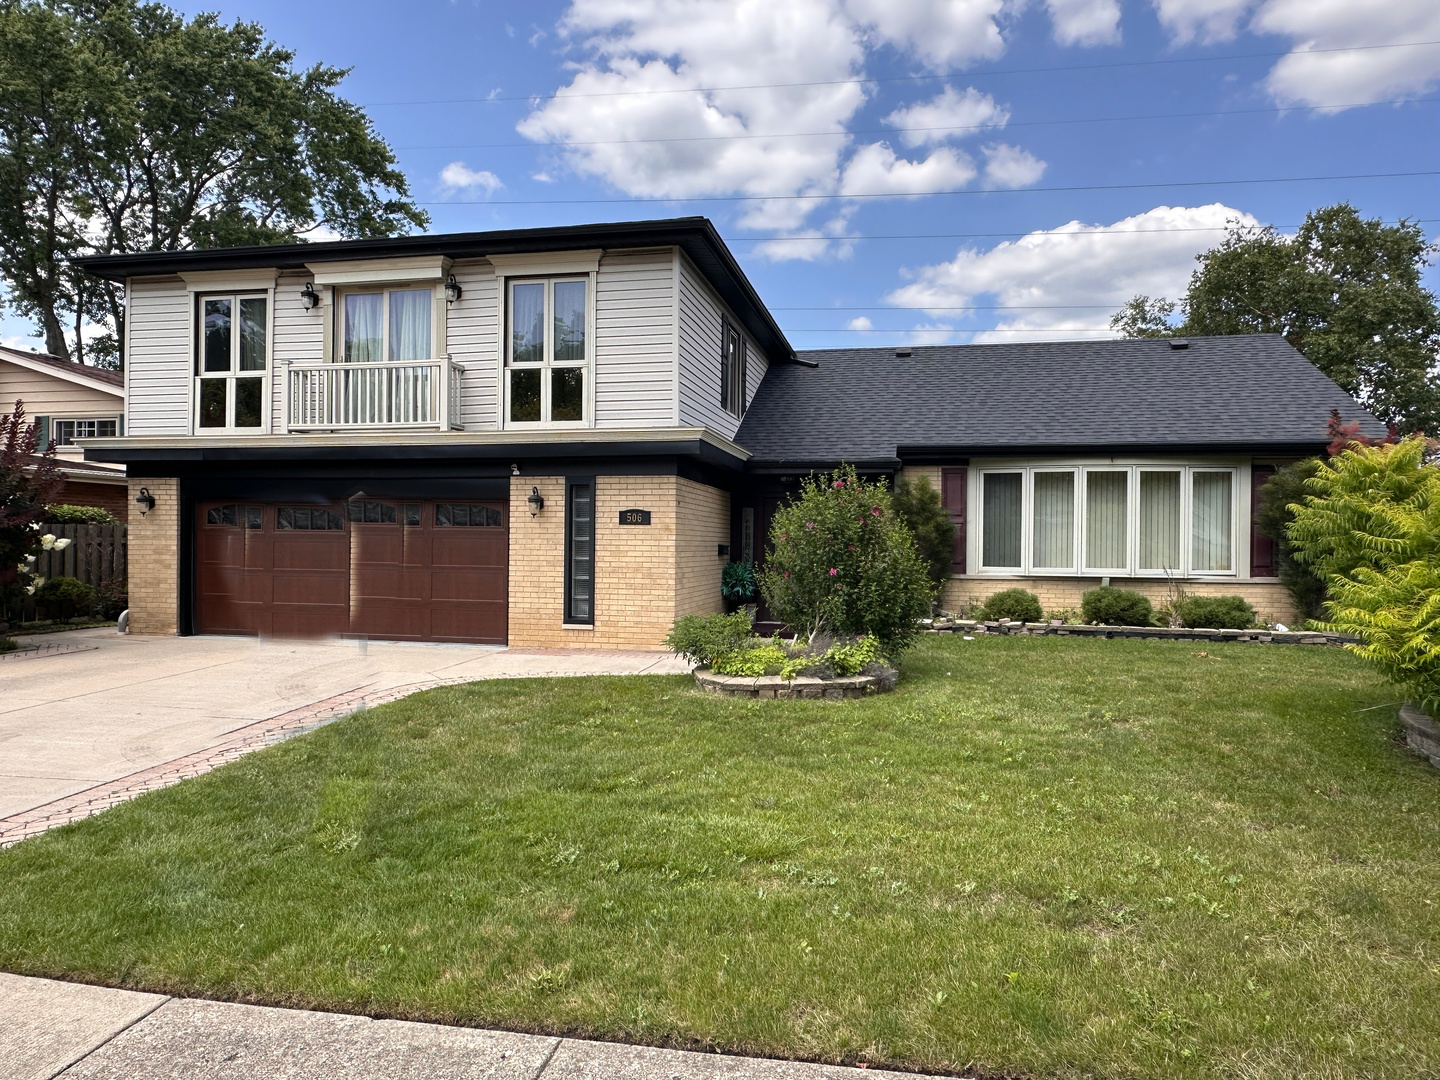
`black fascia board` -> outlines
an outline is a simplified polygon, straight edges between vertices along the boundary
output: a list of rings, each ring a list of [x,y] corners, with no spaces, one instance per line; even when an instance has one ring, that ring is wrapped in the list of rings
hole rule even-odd
[[[1130,443],[1021,444],[897,446],[897,456],[908,464],[937,464],[960,463],[970,458],[1015,457],[1090,456],[1193,453],[1213,455],[1236,454],[1258,456],[1311,456],[1324,452],[1329,442],[1259,441],[1212,442],[1208,441],[1163,442],[1151,441]]]
[[[256,246],[81,256],[72,263],[94,276],[117,282],[140,276],[162,276],[187,271],[255,269],[303,270],[311,263],[360,259],[434,255],[462,258],[594,248],[609,249],[654,246],[680,246],[776,363],[797,362],[794,350],[710,220],[700,215],[681,218],[464,233],[408,235],[398,237]]]
[[[846,456],[831,459],[753,460],[746,465],[746,473],[752,475],[807,475],[813,472],[830,472],[842,465],[852,465],[859,473],[893,472],[902,467],[903,462],[897,457],[868,459],[860,459]]]

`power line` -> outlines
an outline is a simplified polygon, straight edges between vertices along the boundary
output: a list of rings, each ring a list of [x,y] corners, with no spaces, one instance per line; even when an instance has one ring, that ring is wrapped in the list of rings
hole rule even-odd
[[[393,149],[405,151],[434,150],[463,150],[557,146],[563,147],[708,142],[765,139],[826,138],[930,132],[963,132],[1017,128],[1184,119],[1356,108],[1374,105],[1425,104],[1440,102],[1440,98],[1418,98],[1354,103],[1228,110],[1218,110],[1181,113],[1009,122],[999,124],[917,127],[895,127],[817,132],[690,136],[597,140],[531,140],[515,142],[476,144],[445,144],[398,146]]]
[[[1101,70],[1256,59],[1270,59],[1291,55],[1295,50],[1135,61],[1121,61],[1097,64],[1028,68],[995,69],[988,71],[962,71],[904,76],[851,78],[846,79],[704,87],[533,95],[494,95],[477,98],[414,100],[363,103],[362,108],[513,102],[538,102],[558,99],[626,97],[722,92],[741,90],[800,88],[821,86],[864,85],[1036,74],[1058,72]],[[1328,54],[1440,45],[1439,40],[1305,50],[1304,55]]]
[[[1038,305],[967,305],[957,306],[935,305],[847,306],[840,307],[828,306],[766,306],[769,311],[818,311],[842,314],[859,311],[953,311],[957,312],[976,311],[1033,310],[1078,310],[1082,309],[1113,310],[1114,306],[1110,304],[1042,304]]]
[[[1036,229],[1003,232],[973,233],[877,234],[825,236],[732,236],[723,238],[727,244],[744,242],[761,243],[819,243],[882,240],[987,239],[1022,237],[1038,234]],[[1060,236],[1101,235],[1124,236],[1175,233],[1229,233],[1231,226],[1171,227],[1131,230],[1120,232],[1107,228],[1074,230],[1062,233],[1039,231],[1039,234]],[[1257,225],[1257,229],[1270,228],[1281,232],[1300,228],[1298,225]],[[1402,219],[1414,224],[1440,224],[1440,218],[1432,219]],[[1382,225],[1399,225],[1401,218],[1394,221],[1380,221]]]
[[[597,198],[565,198],[522,200],[441,200],[418,203],[425,206],[502,205],[589,205],[667,203],[704,203],[846,199],[850,200],[988,194],[1054,193],[1165,188],[1189,188],[1221,186],[1429,177],[1440,176],[1439,170],[1408,172],[1220,180],[1015,188],[986,188],[858,193],[836,192],[821,194],[737,195],[727,196],[684,196]]]

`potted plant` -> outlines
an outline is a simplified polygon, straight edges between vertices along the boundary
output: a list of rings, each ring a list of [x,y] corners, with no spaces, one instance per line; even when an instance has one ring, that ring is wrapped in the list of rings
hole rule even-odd
[[[721,585],[721,592],[727,611],[735,611],[742,607],[753,612],[758,589],[758,580],[752,561],[738,561],[727,564],[722,570]]]

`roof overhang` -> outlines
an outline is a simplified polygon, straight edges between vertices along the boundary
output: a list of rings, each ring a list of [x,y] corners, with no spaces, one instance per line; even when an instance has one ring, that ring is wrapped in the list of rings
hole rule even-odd
[[[123,402],[125,395],[124,387],[92,375],[80,364],[67,364],[62,361],[49,361],[31,357],[20,351],[6,348],[0,350],[0,361],[10,362],[21,368],[111,395]]]
[[[897,456],[907,464],[941,464],[974,458],[1074,456],[1133,456],[1143,454],[1171,455],[1184,454],[1265,456],[1270,457],[1304,457],[1323,452],[1330,440],[1318,437],[1314,442],[1276,441],[1200,441],[1170,442],[1156,441],[1056,444],[1019,443],[955,445],[904,445],[897,447]]]
[[[607,250],[668,246],[681,247],[775,362],[792,362],[796,354],[712,223],[705,217],[683,218],[483,232],[423,235],[313,243],[84,256],[73,262],[95,276],[122,283],[129,278],[248,269],[307,270],[319,274],[324,263],[349,263],[359,260],[431,257],[470,258],[596,249]]]

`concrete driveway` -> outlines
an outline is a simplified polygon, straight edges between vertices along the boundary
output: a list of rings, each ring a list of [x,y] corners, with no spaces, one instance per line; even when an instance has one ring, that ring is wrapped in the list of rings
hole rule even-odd
[[[247,638],[123,636],[105,627],[33,639],[62,647],[50,655],[0,658],[0,820],[224,743],[236,731],[331,698],[349,704],[365,698],[392,699],[397,688],[501,677],[685,672],[687,665],[665,653],[561,650],[522,651],[486,646],[341,641],[282,641]]]

